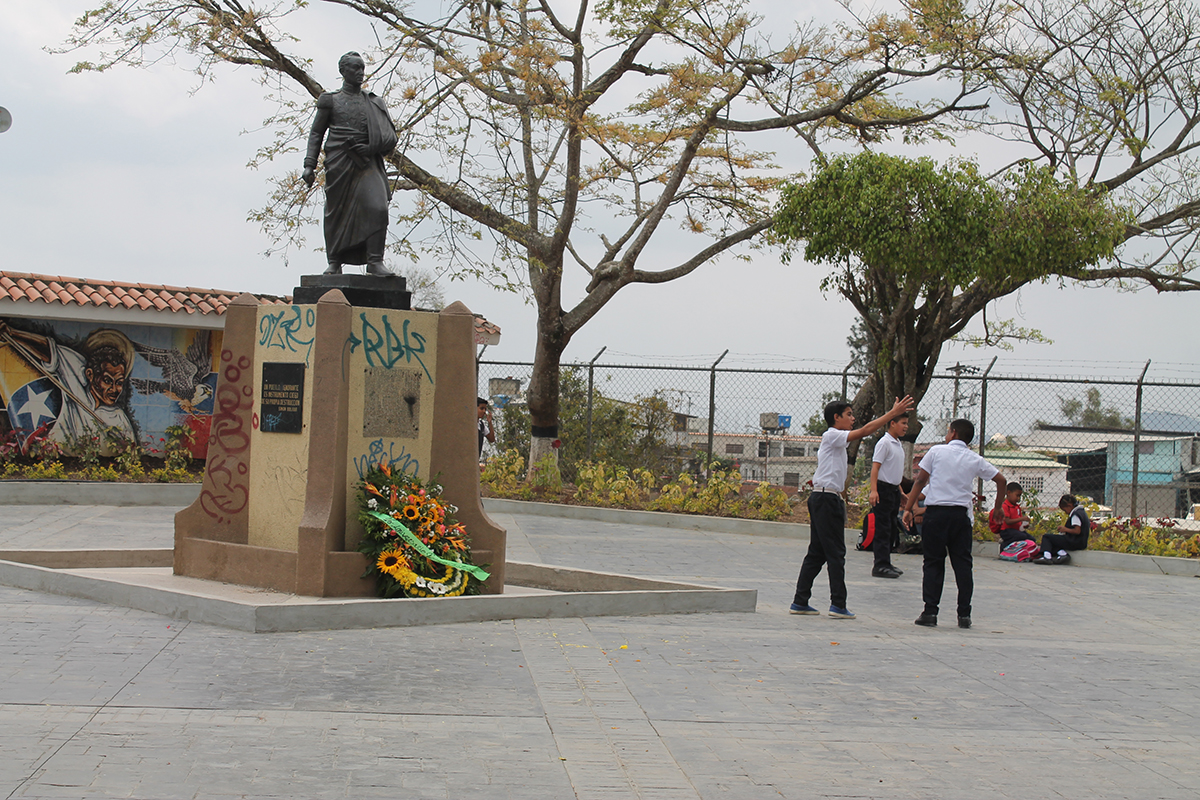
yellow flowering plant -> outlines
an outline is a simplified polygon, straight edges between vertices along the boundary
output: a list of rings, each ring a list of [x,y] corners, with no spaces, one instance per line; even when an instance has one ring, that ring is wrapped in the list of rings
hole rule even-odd
[[[365,577],[375,577],[380,597],[430,598],[477,594],[488,573],[472,563],[468,538],[464,527],[453,518],[457,508],[444,500],[440,486],[393,470],[385,464],[373,469],[365,475],[358,487],[359,520],[365,531],[358,550],[369,559]]]

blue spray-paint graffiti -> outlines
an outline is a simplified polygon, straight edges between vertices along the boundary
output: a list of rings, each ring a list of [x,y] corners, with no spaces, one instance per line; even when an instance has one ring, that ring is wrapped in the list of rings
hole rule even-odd
[[[276,348],[295,353],[304,352],[305,364],[309,363],[315,336],[312,332],[315,321],[315,310],[311,308],[303,309],[298,306],[292,306],[278,311],[264,314],[259,324],[259,344],[268,348]],[[307,332],[309,339],[301,338]]]
[[[370,443],[366,454],[354,458],[354,463],[360,480],[364,478],[366,473],[386,463],[394,472],[405,473],[415,476],[419,474],[419,461],[408,453],[405,445],[400,445],[399,453],[395,452],[397,442],[388,442],[385,447],[384,439],[377,439]]]
[[[274,431],[282,423],[284,415],[281,413],[276,414],[264,414],[260,423],[260,430],[267,432]]]
[[[420,364],[431,384],[434,382],[421,356],[425,353],[426,339],[420,334],[409,330],[410,320],[405,318],[398,337],[387,315],[382,315],[382,331],[369,321],[365,313],[360,313],[362,337],[358,338],[352,334],[350,338],[351,353],[361,344],[369,366],[380,366],[391,369],[403,359],[408,364],[414,360]]]

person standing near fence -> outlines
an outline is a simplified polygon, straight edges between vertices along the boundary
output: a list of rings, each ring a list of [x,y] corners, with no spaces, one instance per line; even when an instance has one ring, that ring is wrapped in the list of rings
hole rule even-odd
[[[974,438],[974,424],[965,419],[956,419],[950,423],[944,444],[932,447],[923,457],[911,491],[905,501],[904,523],[909,525],[917,498],[927,485],[922,536],[923,554],[923,611],[915,621],[919,626],[936,627],[939,608],[945,577],[945,562],[948,554],[955,577],[958,593],[957,611],[959,628],[970,628],[973,596],[972,549],[974,479],[993,480],[996,485],[996,511],[1002,507],[1007,481],[996,468],[967,446]]]
[[[904,573],[891,563],[892,539],[898,539],[898,517],[901,501],[900,483],[903,477],[905,455],[900,438],[907,434],[909,418],[905,415],[891,419],[887,424],[887,429],[875,445],[871,472],[869,501],[875,525],[872,546],[874,556],[873,577],[895,579]]]
[[[887,413],[860,428],[854,429],[855,417],[850,402],[834,401],[824,407],[824,419],[829,427],[823,435],[818,451],[812,491],[807,502],[810,521],[810,544],[802,564],[790,613],[801,615],[820,614],[817,609],[809,605],[814,580],[824,565],[828,570],[831,604],[829,616],[850,619],[856,616],[847,608],[847,591],[844,577],[846,548],[844,535],[845,517],[844,493],[848,468],[847,451],[849,443],[863,438],[877,431],[893,419],[907,415],[914,403],[910,396],[897,400]]]
[[[482,397],[477,397],[477,411],[478,453],[482,458],[482,451],[485,440],[489,443],[494,443],[496,439],[493,424],[493,415],[489,401]]]

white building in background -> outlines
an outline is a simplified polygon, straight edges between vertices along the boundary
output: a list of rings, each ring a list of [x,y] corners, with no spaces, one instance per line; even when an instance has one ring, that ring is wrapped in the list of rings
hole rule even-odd
[[[1026,507],[1034,506],[1030,494],[1036,493],[1036,506],[1044,508],[1056,508],[1061,495],[1071,493],[1067,475],[1067,465],[1041,453],[1010,451],[985,450],[985,458],[1001,472],[1009,482],[1017,482],[1021,484],[1025,493],[1021,504]],[[993,481],[984,481],[983,492],[986,499],[983,507],[990,508],[994,503],[996,487]]]
[[[713,432],[713,456],[736,462],[743,479],[751,481],[766,481],[774,485],[800,487],[810,480],[815,472],[817,451],[821,440],[820,436],[804,435],[766,435],[762,433],[731,433]],[[706,452],[708,440],[706,419],[694,421],[689,427],[688,434],[693,452]]]

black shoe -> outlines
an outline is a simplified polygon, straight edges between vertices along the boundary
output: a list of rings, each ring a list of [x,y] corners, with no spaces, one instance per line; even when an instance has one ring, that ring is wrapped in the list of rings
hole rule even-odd
[[[958,616],[958,627],[963,629],[967,629],[971,628],[971,616]]]
[[[900,570],[890,566],[886,566],[879,568],[874,568],[871,573],[873,577],[884,578],[898,578],[902,574]]]
[[[330,262],[322,274],[327,275],[338,275],[342,274],[342,264]]]
[[[916,625],[927,627],[937,627],[937,616],[933,614],[923,613],[914,621]]]
[[[1053,564],[1057,564],[1062,565],[1069,564],[1071,559],[1069,553],[1065,553],[1055,557],[1052,561]]]

